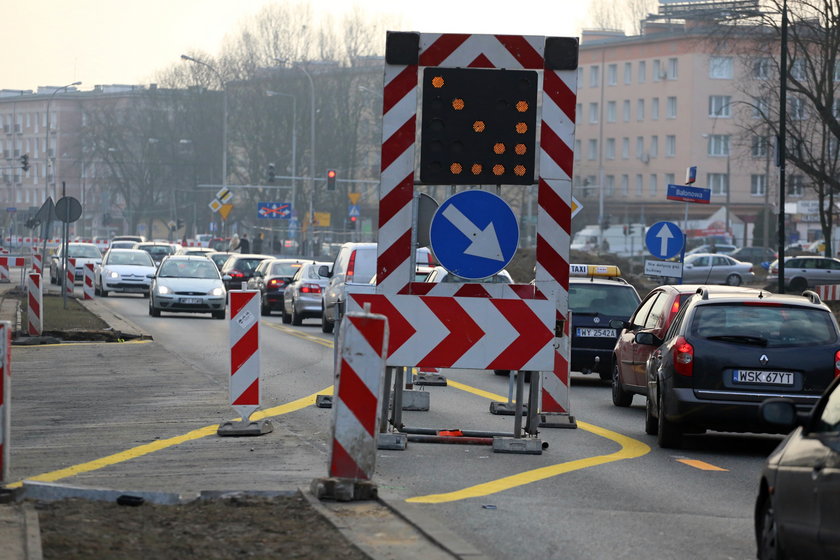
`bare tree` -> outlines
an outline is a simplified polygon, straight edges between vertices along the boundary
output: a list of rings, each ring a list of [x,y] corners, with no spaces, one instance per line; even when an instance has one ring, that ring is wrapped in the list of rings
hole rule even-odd
[[[593,0],[590,6],[589,15],[590,24],[599,29],[622,30],[631,35],[641,34],[642,22],[650,13],[654,13],[658,4],[657,0],[628,0],[618,3],[607,0]]]

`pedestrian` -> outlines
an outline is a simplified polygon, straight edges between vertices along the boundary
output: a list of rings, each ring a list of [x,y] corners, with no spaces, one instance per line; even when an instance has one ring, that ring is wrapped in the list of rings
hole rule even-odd
[[[250,253],[250,242],[248,238],[248,234],[244,232],[240,240],[240,253]]]
[[[235,232],[230,240],[228,248],[228,252],[236,252],[240,247],[240,238]]]
[[[261,231],[255,239],[253,245],[253,249],[255,253],[262,253],[264,235]]]

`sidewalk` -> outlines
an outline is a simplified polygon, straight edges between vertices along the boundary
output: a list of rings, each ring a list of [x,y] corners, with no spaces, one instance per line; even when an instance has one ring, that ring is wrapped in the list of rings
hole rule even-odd
[[[219,438],[212,427],[232,416],[226,386],[171,354],[152,340],[144,342],[14,346],[12,352],[13,408],[10,482],[44,473],[50,473],[150,445],[164,446],[173,439],[204,430],[208,433],[159,450],[121,460],[104,467],[74,472],[56,480],[56,488],[43,484],[24,485],[17,498],[47,492],[92,495],[93,491],[67,489],[73,487],[108,489],[134,494],[169,493],[189,501],[203,491],[222,493],[244,490],[262,492],[292,492],[308,487],[313,478],[325,475],[327,449],[323,437],[301,438],[292,421],[281,415],[274,418],[275,432],[259,438]],[[389,500],[343,503],[319,502],[309,495],[300,507],[313,508],[369,557],[387,559],[482,557],[476,549],[435,522],[417,506]],[[0,505],[0,542],[32,543],[33,519],[22,514],[25,503]],[[113,313],[98,298],[81,303],[116,330],[138,337],[145,334],[136,325]],[[19,330],[17,302],[9,293],[17,284],[0,284],[0,320],[9,320]],[[0,553],[1,558],[38,558],[25,552],[39,547],[32,545],[13,555],[8,549]],[[321,415],[326,426],[331,411],[308,406],[298,414]]]

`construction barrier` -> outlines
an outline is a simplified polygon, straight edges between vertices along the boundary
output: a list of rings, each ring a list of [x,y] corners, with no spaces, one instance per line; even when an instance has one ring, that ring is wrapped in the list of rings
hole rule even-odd
[[[42,254],[35,252],[32,256],[32,270],[37,273],[43,275],[42,258]]]
[[[0,257],[0,283],[10,283],[10,267],[14,266],[19,267],[26,266],[26,257]]]
[[[83,300],[90,300],[94,299],[94,265],[91,263],[86,263],[84,266],[83,295]]]
[[[67,269],[65,271],[65,289],[68,296],[74,296],[75,273],[76,265],[75,267],[76,259],[74,258],[67,258],[66,261],[67,265]]]
[[[558,313],[558,323],[562,325],[561,336],[556,338],[554,370],[542,372],[542,382],[540,414],[540,427],[567,428],[577,428],[575,417],[570,414],[569,393],[570,366],[571,344],[570,328],[572,312],[569,310],[567,319],[563,320]]]
[[[272,431],[272,425],[266,420],[251,422],[250,417],[260,406],[260,361],[259,338],[259,320],[261,313],[260,291],[251,290],[231,290],[229,294],[230,314],[229,329],[230,351],[230,368],[229,391],[231,405],[240,415],[240,422],[223,422],[216,432],[221,436],[234,436],[261,435]]]
[[[389,334],[387,317],[366,312],[354,312],[346,314],[339,329],[338,352],[335,365],[336,375],[333,405],[332,436],[328,468],[328,479],[315,479],[311,486],[314,494],[320,498],[335,499],[343,501],[376,498],[377,488],[369,482],[373,478],[377,449],[377,442],[385,375],[385,359],[387,352]]]
[[[11,417],[10,413],[11,403],[11,375],[10,360],[12,324],[3,320],[0,324],[0,485],[7,483],[9,476],[10,438],[10,425]]]
[[[28,332],[29,336],[40,336],[43,331],[43,293],[42,278],[40,274],[35,272],[29,272],[27,282],[27,293],[28,303],[27,310]]]
[[[814,290],[820,297],[824,301],[835,301],[840,300],[840,285],[817,285],[819,286],[814,286]]]

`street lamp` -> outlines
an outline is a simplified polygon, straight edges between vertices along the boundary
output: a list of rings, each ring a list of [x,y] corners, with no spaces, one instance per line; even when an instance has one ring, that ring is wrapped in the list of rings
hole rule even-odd
[[[227,183],[227,132],[228,110],[228,97],[226,83],[219,71],[213,66],[206,62],[181,53],[180,58],[183,60],[192,62],[204,66],[214,73],[219,80],[222,88],[223,96],[222,136],[222,188],[226,187]]]
[[[46,173],[45,192],[45,202],[49,195],[50,169],[55,166],[50,164],[51,161],[49,153],[49,137],[51,125],[50,122],[50,109],[51,103],[56,94],[61,91],[65,91],[70,87],[81,85],[82,81],[75,81],[75,82],[56,88],[50,96],[47,104],[46,113],[46,122],[45,139],[44,152]]]

